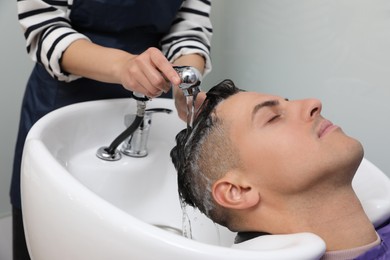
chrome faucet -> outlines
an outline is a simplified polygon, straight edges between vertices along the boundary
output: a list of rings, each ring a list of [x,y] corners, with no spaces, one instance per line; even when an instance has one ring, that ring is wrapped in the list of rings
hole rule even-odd
[[[172,111],[171,109],[161,108],[154,108],[152,109],[146,109],[144,115],[143,120],[140,125],[135,132],[128,137],[122,144],[121,151],[122,153],[131,157],[144,157],[148,155],[147,146],[147,142],[149,134],[152,121],[152,114],[161,112],[170,114]],[[125,115],[125,124],[128,128],[134,120],[136,115]]]
[[[144,117],[146,105],[147,98],[142,94],[133,92],[132,94],[134,99],[136,99],[137,106],[137,110],[135,118],[131,125],[118,136],[114,139],[108,147],[106,146],[101,147],[97,150],[96,155],[100,159],[108,161],[116,161],[121,159],[121,154],[117,148],[123,141],[136,131],[137,129],[142,123]]]
[[[103,160],[114,161],[121,159],[121,154],[116,147],[123,143],[121,150],[122,153],[133,157],[143,157],[147,155],[147,146],[146,146],[150,128],[151,120],[151,114],[158,112],[169,113],[173,111],[169,109],[146,109],[146,103],[149,99],[142,94],[133,92],[133,97],[137,102],[137,114],[131,119],[132,123],[128,123],[129,120],[125,118],[125,122],[127,129],[120,134],[108,147],[104,146],[98,149],[96,153],[97,157]],[[188,66],[173,66],[181,79],[181,83],[179,87],[187,98],[195,97],[200,92],[201,74],[196,68]]]

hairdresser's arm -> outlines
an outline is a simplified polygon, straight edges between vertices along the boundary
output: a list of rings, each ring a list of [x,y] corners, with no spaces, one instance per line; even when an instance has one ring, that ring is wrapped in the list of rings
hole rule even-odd
[[[165,35],[161,42],[163,52],[169,61],[170,61],[175,65],[196,67],[204,76],[211,71],[211,66],[210,49],[212,33],[212,25],[210,19],[211,5],[211,1],[207,0],[186,0],[180,9],[169,33]],[[186,121],[186,104],[183,92],[176,87],[173,88],[176,108],[177,108],[180,118]],[[203,102],[206,96],[204,92],[200,92],[197,98],[196,107],[199,107]]]
[[[180,118],[186,121],[186,101],[182,91],[178,87],[180,80],[172,65],[158,49],[151,48],[139,55],[133,55],[127,52],[116,49],[103,47],[86,40],[77,40],[70,45],[63,54],[62,65],[63,70],[73,74],[105,82],[122,84],[126,88],[130,90],[145,94],[149,97],[155,97],[161,95],[161,90],[168,91],[172,82],[173,88],[173,93],[177,110]],[[205,66],[205,61],[204,57],[198,54],[189,54],[181,56],[174,61],[173,65],[182,66],[192,66],[196,68],[203,74]],[[201,92],[197,98],[196,107],[199,107],[205,98],[205,93]],[[167,83],[164,78],[168,79],[171,83]]]
[[[100,81],[122,84],[125,88],[139,92],[151,97],[156,96],[169,89],[170,85],[166,80],[167,79],[173,84],[179,84],[180,80],[168,61],[158,49],[151,49],[138,56],[116,49],[107,48],[93,44],[89,38],[73,29],[69,16],[71,10],[66,0],[49,1],[39,0],[17,1],[18,17],[26,39],[26,48],[33,61],[41,64],[52,77],[59,81],[69,82],[82,77],[86,77]]]
[[[159,50],[155,48],[150,48],[138,56],[121,50],[99,46],[87,40],[77,40],[70,45],[63,54],[61,66],[63,70],[69,73],[85,77],[104,82],[122,84],[126,89],[144,94],[149,97],[156,97],[169,90],[170,86],[166,79],[173,85],[179,85],[180,79],[171,64]]]

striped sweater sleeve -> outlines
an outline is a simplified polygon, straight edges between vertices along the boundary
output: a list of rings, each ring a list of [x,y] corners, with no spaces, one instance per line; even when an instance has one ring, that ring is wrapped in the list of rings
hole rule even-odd
[[[71,28],[69,16],[71,7],[73,0],[48,0],[44,1],[38,0],[17,0],[18,18],[26,39],[26,45],[27,51],[32,60],[43,65],[52,77],[60,81],[71,81],[80,77],[78,76],[69,74],[61,70],[60,63],[62,55],[66,48],[74,41],[80,39],[89,39],[84,35],[79,33]]]
[[[204,57],[206,62],[204,75],[211,71],[211,66],[210,51],[212,32],[212,25],[210,19],[211,4],[210,0],[185,0],[178,13],[169,33],[161,40],[162,51],[168,59],[168,60],[172,62],[182,55],[198,53]]]
[[[69,15],[71,11],[73,0],[18,0],[17,5],[19,22],[23,30],[26,41],[26,45],[27,51],[32,60],[43,65],[52,77],[58,80],[68,82],[79,78],[79,76],[69,74],[61,70],[60,62],[64,51],[74,41],[80,39],[89,39],[84,35],[79,33],[72,28],[70,22]],[[211,64],[209,55],[212,30],[209,14],[211,8],[211,4],[209,0],[185,0],[176,18],[170,31],[161,42],[163,51],[170,61],[173,61],[182,55],[194,53],[199,53],[205,58],[206,62],[205,73],[211,71]]]

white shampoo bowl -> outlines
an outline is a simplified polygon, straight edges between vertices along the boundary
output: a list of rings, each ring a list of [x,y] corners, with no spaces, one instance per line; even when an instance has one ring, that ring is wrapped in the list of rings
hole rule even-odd
[[[182,213],[177,192],[176,173],[170,159],[169,153],[174,144],[176,134],[186,126],[177,116],[172,99],[156,99],[148,102],[148,108],[168,108],[174,110],[172,114],[153,114],[152,125],[149,140],[149,155],[144,158],[132,158],[124,156],[121,160],[113,162],[104,161],[97,158],[95,154],[99,147],[108,145],[124,128],[124,116],[136,111],[135,101],[128,99],[118,99],[80,103],[59,109],[45,116],[33,126],[26,141],[22,165],[22,201],[27,242],[32,259],[38,260],[135,259],[187,259],[225,259],[317,259],[324,253],[325,245],[318,236],[308,233],[280,236],[264,237],[259,245],[236,248],[231,248],[235,234],[213,223],[197,211],[187,209],[191,223],[193,239],[189,239],[177,234],[182,228]],[[376,189],[359,188],[364,206],[374,212],[369,214],[375,224],[382,222],[388,215],[390,204],[388,178],[374,166],[364,159],[362,166],[365,172],[359,171],[357,177],[364,187],[368,180]]]

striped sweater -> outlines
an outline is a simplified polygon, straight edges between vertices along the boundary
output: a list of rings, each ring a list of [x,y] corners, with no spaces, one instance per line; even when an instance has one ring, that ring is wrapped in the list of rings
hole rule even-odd
[[[61,70],[60,61],[63,53],[68,46],[74,41],[80,39],[85,39],[90,40],[86,36],[78,32],[71,26],[70,15],[72,8],[73,0],[17,0],[18,18],[24,33],[26,40],[26,47],[29,55],[34,61],[43,65],[51,76],[59,80],[68,82],[79,78],[79,76],[65,73]],[[172,62],[183,55],[196,53],[202,55],[206,61],[205,74],[211,70],[210,51],[210,44],[212,33],[212,27],[209,15],[211,8],[211,2],[208,0],[185,0],[179,10],[168,34],[164,36],[161,42],[161,49],[165,56]]]

